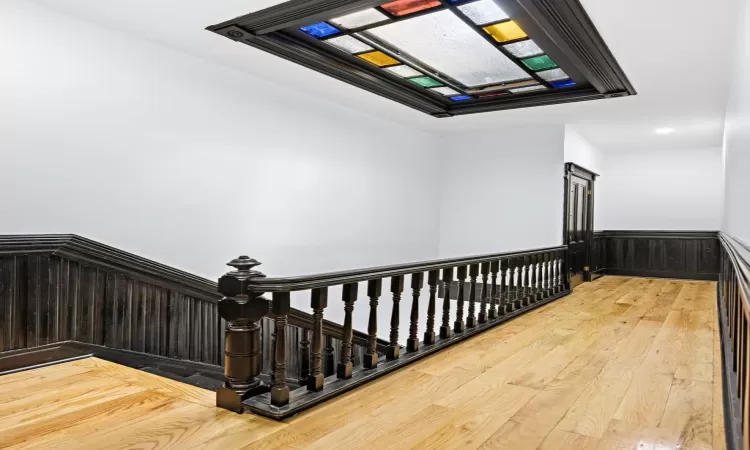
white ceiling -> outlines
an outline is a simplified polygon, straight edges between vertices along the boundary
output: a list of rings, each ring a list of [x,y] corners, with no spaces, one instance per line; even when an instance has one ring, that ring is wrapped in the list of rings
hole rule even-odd
[[[734,47],[736,0],[715,0],[708,2],[693,0],[581,0],[592,19],[637,91],[637,96],[437,119],[268,54],[228,40],[205,30],[207,26],[281,2],[274,0],[73,0],[35,0],[46,7],[125,32],[282,84],[293,85],[296,89],[383,117],[429,131],[457,131],[487,129],[508,124],[553,123],[573,124],[578,131],[595,145],[605,150],[626,150],[634,148],[667,148],[721,146],[723,121]],[[678,131],[667,136],[653,134],[653,128],[672,127]]]

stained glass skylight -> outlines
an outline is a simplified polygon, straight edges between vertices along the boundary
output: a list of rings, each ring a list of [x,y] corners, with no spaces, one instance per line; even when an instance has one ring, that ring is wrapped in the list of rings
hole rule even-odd
[[[505,45],[504,48],[508,51],[514,56],[518,58],[523,58],[537,55],[545,53],[543,51],[532,39],[527,40]]]
[[[538,72],[537,71],[537,75],[541,78],[547,81],[552,81],[561,80],[569,78],[568,75],[561,69],[558,68],[554,69],[544,71]]]
[[[389,18],[374,8],[370,8],[362,11],[357,12],[347,15],[331,19],[330,22],[341,27],[349,29],[358,28],[387,20]]]
[[[380,51],[375,51],[356,55],[360,58],[370,63],[380,67],[394,65],[399,63],[399,61],[384,53]]]
[[[527,34],[513,21],[510,21],[484,27],[484,30],[494,38],[497,42],[506,42],[527,37]]]
[[[422,73],[406,65],[400,65],[396,66],[390,67],[384,69],[400,77],[405,78],[413,77],[422,75]]]
[[[374,49],[370,46],[355,38],[347,35],[326,39],[324,42],[337,48],[343,51],[350,53],[357,53],[369,51]]]
[[[375,27],[367,31],[375,37],[415,58],[434,69],[469,87],[528,78],[529,74],[482,37],[478,33],[449,10],[443,10]]]
[[[380,6],[388,12],[396,16],[403,16],[427,9],[436,7],[441,5],[440,0],[397,0]]]
[[[496,4],[494,0],[480,0],[458,6],[459,10],[476,24],[479,25],[484,25],[509,19],[509,16]]]
[[[393,0],[381,5],[357,8],[357,4],[368,3],[343,0],[312,1],[301,9],[298,2],[291,1],[208,28],[238,42],[274,53],[323,73],[438,117],[465,113],[634,94],[634,90],[590,22],[570,19],[587,15],[576,1],[496,0]],[[530,99],[543,95],[549,101],[537,102]]]

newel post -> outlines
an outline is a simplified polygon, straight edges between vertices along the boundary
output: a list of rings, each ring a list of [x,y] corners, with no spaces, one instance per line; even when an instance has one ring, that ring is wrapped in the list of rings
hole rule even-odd
[[[216,406],[240,413],[243,411],[242,400],[269,390],[257,377],[261,372],[261,329],[259,321],[269,313],[270,302],[262,296],[263,292],[253,289],[253,280],[265,277],[263,273],[251,269],[261,263],[246,256],[241,256],[226,264],[237,269],[227,273],[219,279],[218,290],[224,297],[218,303],[218,313],[227,323],[225,338],[225,366],[224,371],[226,380],[222,388],[217,391]]]

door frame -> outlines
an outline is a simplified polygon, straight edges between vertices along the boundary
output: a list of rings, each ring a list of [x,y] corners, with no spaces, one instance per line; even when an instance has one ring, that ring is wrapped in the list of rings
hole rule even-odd
[[[591,266],[592,248],[594,236],[594,210],[595,180],[600,175],[596,173],[572,162],[565,162],[564,188],[563,193],[564,200],[563,205],[563,245],[569,245],[568,220],[571,206],[568,201],[571,178],[573,174],[590,182],[590,191],[587,197],[587,206],[586,204],[587,215],[586,219],[588,224],[590,224],[585,246],[584,259],[583,282],[591,282]],[[568,261],[568,277],[572,276],[572,261]]]

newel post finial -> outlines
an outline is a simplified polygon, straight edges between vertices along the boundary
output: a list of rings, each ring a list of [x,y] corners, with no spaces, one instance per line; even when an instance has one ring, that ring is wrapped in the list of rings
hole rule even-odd
[[[261,372],[261,333],[260,320],[269,313],[270,303],[254,283],[257,279],[266,277],[263,273],[252,269],[262,263],[243,254],[226,264],[236,269],[222,276],[218,283],[218,291],[224,296],[218,303],[218,313],[226,322],[224,371],[226,379],[224,386],[217,391],[217,406],[237,412],[243,412],[242,400],[269,390],[257,377]]]

